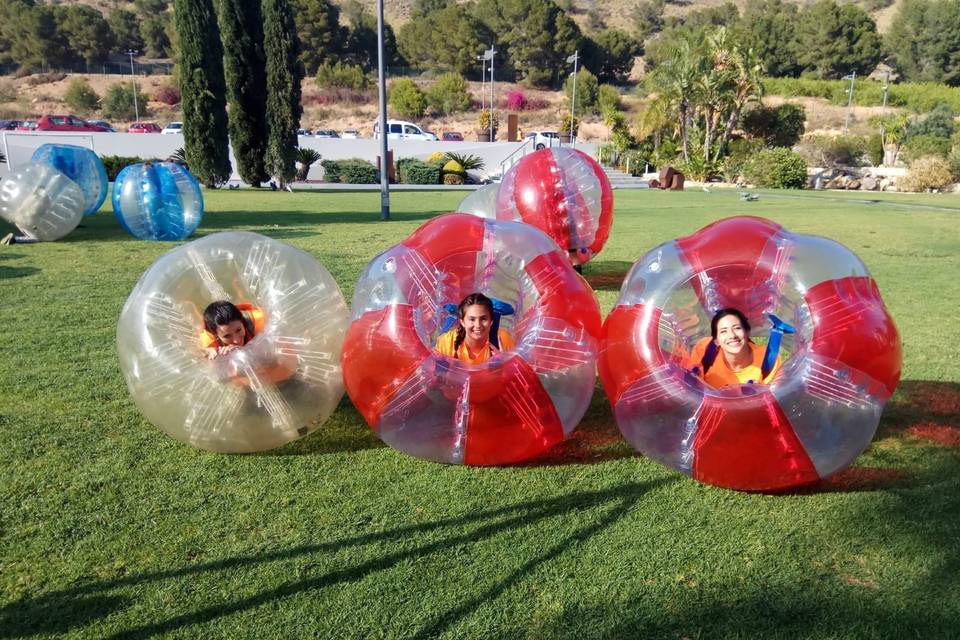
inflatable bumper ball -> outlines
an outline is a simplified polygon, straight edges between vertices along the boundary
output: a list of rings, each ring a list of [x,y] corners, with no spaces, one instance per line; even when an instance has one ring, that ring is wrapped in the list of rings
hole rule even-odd
[[[122,227],[137,239],[172,241],[181,240],[190,236],[200,224],[204,210],[203,198],[198,182],[183,166],[172,162],[150,162],[128,166],[120,171],[115,181],[112,199],[115,214]]]
[[[497,205],[497,200],[500,184],[498,183],[492,183],[483,186],[470,193],[467,197],[463,199],[457,208],[457,212],[470,213],[485,218],[496,219]]]
[[[628,274],[617,304],[605,322],[599,372],[621,431],[635,449],[704,483],[740,490],[775,491],[810,483],[847,468],[871,442],[884,406],[900,380],[901,344],[897,330],[865,265],[837,241],[791,233],[771,221],[753,217],[736,217],[715,222],[693,235],[660,245],[639,259]],[[696,345],[710,343],[710,319],[717,310],[730,307],[741,310],[753,328],[749,336],[758,346],[766,342],[765,367],[780,342],[779,369],[766,384],[736,384],[715,388],[704,384],[687,359]]]
[[[126,301],[119,319],[117,341],[121,368],[134,401],[146,419],[174,438],[199,448],[223,453],[244,453],[268,450],[309,434],[333,412],[343,394],[340,354],[349,314],[339,287],[326,269],[307,254],[275,240],[249,232],[223,232],[191,242],[166,253],[147,269]],[[203,312],[209,303],[220,300],[249,304],[262,312],[263,326],[246,345],[209,361],[202,346]]]
[[[83,195],[76,183],[52,166],[42,163],[28,162],[20,165],[10,174],[5,177],[0,185],[0,217],[15,225],[27,236],[39,241],[53,241],[63,238],[77,227],[83,216]]]
[[[96,212],[105,201],[108,191],[108,181],[105,168],[100,158],[90,149],[74,145],[56,144],[43,144],[35,150],[31,160],[48,164],[60,171],[76,183],[83,193],[84,210],[82,215],[89,216]]]
[[[599,307],[590,288],[575,272],[565,254],[543,233],[528,225],[479,218],[468,214],[448,214],[429,221],[403,242],[374,258],[362,273],[353,299],[352,322],[344,345],[343,366],[347,392],[368,423],[386,444],[415,456],[439,462],[474,465],[510,464],[534,457],[559,442],[575,428],[589,405],[595,382],[595,357],[600,327]],[[502,317],[500,325],[517,341],[514,350],[496,352],[490,359],[477,365],[443,356],[432,348],[450,318],[448,309],[473,292],[480,292],[512,308],[514,314]]]
[[[526,155],[506,173],[499,188],[496,213],[497,219],[521,221],[539,228],[565,250],[574,264],[583,264],[599,253],[608,238],[613,219],[613,195],[610,183],[605,173],[598,163],[587,155],[575,149],[560,147],[540,150]]]

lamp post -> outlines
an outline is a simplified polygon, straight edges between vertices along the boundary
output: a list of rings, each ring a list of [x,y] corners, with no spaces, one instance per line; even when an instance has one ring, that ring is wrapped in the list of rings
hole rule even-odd
[[[495,101],[494,86],[494,57],[496,52],[495,45],[491,45],[490,49],[484,51],[483,58],[490,61],[490,68],[491,80],[490,87],[491,93],[489,121],[489,141],[494,141],[494,105]]]
[[[387,108],[385,74],[384,27],[384,11],[383,0],[377,0],[378,70],[381,147],[381,220],[385,221],[390,220],[388,149]]]
[[[856,73],[855,71],[848,75],[843,77],[844,80],[850,80],[851,84],[848,90],[848,105],[844,128],[844,132],[847,133],[849,129],[849,125],[852,112],[852,103],[854,92]]]
[[[481,87],[481,113],[484,109],[485,101],[485,91],[486,87],[485,83],[486,69],[486,58],[482,55],[478,55],[476,59],[482,62]]]
[[[574,64],[572,93],[571,108],[570,137],[571,145],[575,147],[575,111],[576,89],[578,66],[578,50],[575,50],[575,53],[566,58],[566,62]]]
[[[135,109],[135,121],[139,124],[139,114],[135,80],[134,61],[134,56],[138,55],[139,51],[130,49],[124,52],[125,54],[129,55],[130,59],[131,76],[133,91],[133,97]]]

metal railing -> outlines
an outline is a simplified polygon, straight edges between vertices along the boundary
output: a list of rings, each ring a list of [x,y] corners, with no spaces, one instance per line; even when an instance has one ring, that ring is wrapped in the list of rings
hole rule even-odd
[[[521,143],[519,147],[512,152],[500,162],[499,166],[500,170],[499,175],[502,177],[506,171],[510,168],[529,151],[528,146],[531,146],[533,138],[525,138]]]

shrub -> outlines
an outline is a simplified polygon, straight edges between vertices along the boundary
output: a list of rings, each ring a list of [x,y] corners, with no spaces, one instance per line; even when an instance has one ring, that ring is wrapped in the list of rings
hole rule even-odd
[[[728,143],[728,155],[724,158],[721,172],[727,182],[735,182],[743,173],[746,163],[756,154],[763,150],[765,147],[764,141],[759,139],[734,139]]]
[[[371,85],[370,78],[364,72],[360,65],[347,64],[341,61],[331,64],[328,60],[317,69],[316,80],[318,86],[326,88],[344,88],[356,90],[367,90]]]
[[[305,181],[312,165],[316,162],[321,159],[321,154],[314,149],[306,148],[298,148],[296,160],[299,166],[297,171],[296,178],[299,181]]]
[[[147,162],[147,159],[140,157],[131,157],[123,156],[110,155],[106,156],[102,156],[101,159],[104,165],[109,182],[113,182],[120,171],[124,168],[130,165]]]
[[[916,159],[911,166],[907,174],[896,183],[899,191],[916,191],[920,192],[935,189],[940,189],[951,183],[953,179],[950,163],[945,158],[937,156],[927,156]]]
[[[878,133],[868,136],[866,143],[866,151],[870,161],[873,166],[879,166],[883,163],[884,151],[881,137]]]
[[[449,173],[444,175],[443,184],[448,185],[460,185],[464,184],[464,178],[461,174]]]
[[[157,101],[170,106],[174,106],[180,103],[181,99],[181,91],[176,85],[166,84],[158,88],[154,97]]]
[[[445,174],[449,173],[453,173],[463,175],[465,172],[464,167],[460,163],[455,160],[450,160],[444,164],[442,169]]]
[[[423,162],[415,158],[403,158],[397,162],[399,180],[403,183],[412,184],[439,184],[441,181],[441,166],[436,163]]]
[[[571,116],[570,112],[565,112],[561,118],[559,134],[564,135],[569,135],[571,131]],[[576,136],[579,128],[580,120],[579,116],[578,118],[574,118],[573,127],[573,135]]]
[[[452,161],[457,163],[461,166],[463,171],[467,171],[477,169],[482,169],[485,165],[484,161],[479,157],[471,154],[460,154],[453,152],[448,152],[442,155],[442,161]]]
[[[376,100],[375,93],[368,89],[361,90],[349,88],[336,87],[322,89],[318,94],[310,96],[307,101],[319,105],[344,104],[356,104],[354,105],[368,104]]]
[[[467,110],[472,103],[465,79],[459,73],[448,73],[439,77],[429,88],[427,95],[430,106],[441,113],[448,114]]]
[[[497,112],[488,110],[482,110],[478,116],[478,129],[481,131],[488,131],[490,127],[491,114],[492,114],[493,128],[495,134],[499,127],[499,118]]]
[[[44,73],[32,75],[25,81],[28,86],[35,86],[57,82],[66,78],[66,74],[61,72],[47,72],[49,73]]]
[[[906,83],[889,84],[888,105],[907,108],[916,112],[929,112],[941,103],[947,104],[955,112],[960,112],[960,87],[952,87],[938,83]],[[848,98],[847,92],[850,82],[842,80],[817,80],[805,78],[763,78],[764,95],[773,95],[785,97],[814,97],[825,98],[837,105],[846,105]],[[883,82],[857,78],[854,96],[854,104],[864,106],[879,106],[883,104]]]
[[[914,121],[908,126],[904,136],[905,140],[909,140],[914,137],[921,136],[939,137],[949,139],[954,133],[956,129],[953,111],[949,105],[940,103],[924,117]]]
[[[582,68],[577,72],[576,97],[576,112],[581,113],[592,113],[596,111],[599,91],[597,78],[587,68]],[[572,99],[573,89],[573,77],[571,74],[564,83],[564,91],[567,98],[568,102]]]
[[[0,81],[0,103],[16,102],[18,96],[15,85],[12,82]]]
[[[744,167],[744,175],[747,181],[761,187],[803,189],[807,184],[807,164],[801,155],[787,148],[778,147],[763,150],[751,157]]]
[[[950,154],[951,148],[951,142],[949,139],[936,136],[926,135],[919,135],[909,139],[904,145],[902,151],[902,156],[905,163],[909,166],[916,160],[923,157],[934,156],[945,158]]]
[[[402,117],[411,118],[417,118],[423,115],[427,106],[427,98],[421,89],[411,80],[407,78],[402,78],[395,81],[389,89],[389,102],[394,111]]]
[[[860,166],[867,145],[862,137],[846,135],[834,136],[824,134],[813,134],[805,136],[801,141],[798,150],[802,157],[812,166],[830,167],[843,166]]]
[[[754,138],[762,139],[767,146],[786,147],[791,147],[797,144],[805,129],[805,108],[801,105],[785,103],[774,107],[760,105],[747,112],[743,117],[742,127],[745,133]]]
[[[102,104],[104,116],[111,119],[132,119],[135,113],[133,88],[127,83],[118,83],[110,86],[103,97]],[[146,96],[141,93],[138,86],[137,95],[138,109],[141,116],[146,115]]]
[[[83,78],[77,77],[72,79],[64,95],[64,101],[72,111],[82,114],[88,114],[98,108],[100,100],[100,97],[90,85],[88,81]]]
[[[948,161],[954,180],[960,181],[960,146],[953,149],[948,159]]]
[[[446,159],[446,154],[439,151],[435,151],[428,156],[426,162],[431,163],[438,163],[442,164]]]
[[[523,111],[526,107],[528,100],[523,92],[514,90],[506,93],[505,104],[508,111]]]
[[[368,161],[362,160],[352,160],[341,163],[341,181],[345,183],[354,184],[377,184],[380,180],[379,173],[375,165]]]
[[[620,93],[613,85],[604,84],[599,86],[597,102],[601,114],[608,109],[621,110],[622,106]]]

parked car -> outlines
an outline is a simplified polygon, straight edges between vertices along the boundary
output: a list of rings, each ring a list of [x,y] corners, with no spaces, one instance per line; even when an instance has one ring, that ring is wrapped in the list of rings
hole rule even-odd
[[[308,129],[298,129],[297,133],[298,137],[308,137],[313,135],[312,131]]]
[[[464,139],[463,134],[459,132],[444,132],[441,139],[444,141],[463,141]]]
[[[35,128],[29,130],[44,131],[66,131],[89,132],[105,132],[104,128],[98,125],[89,124],[84,120],[72,115],[43,115],[36,123]]]
[[[104,132],[116,132],[116,129],[109,123],[103,120],[95,120],[86,120],[87,123],[91,125],[100,127]]]
[[[21,121],[15,120],[0,120],[0,130],[14,130],[21,125]]]
[[[323,138],[338,138],[340,137],[335,130],[325,130],[321,129],[314,132],[314,137]]]
[[[535,149],[538,150],[549,147],[560,146],[560,133],[553,131],[530,131],[525,136],[525,140],[532,140],[532,143]]]
[[[150,122],[136,122],[138,123],[131,124],[127,131],[129,133],[161,133],[161,128],[157,124]]]
[[[161,130],[161,134],[182,134],[183,124],[184,123],[175,121],[169,123]]]
[[[17,131],[23,131],[32,132],[37,130],[37,122],[32,120],[25,120],[20,123],[16,128]]]
[[[342,131],[341,137],[345,139],[357,139],[361,138],[360,132],[356,129],[346,129]]]
[[[414,140],[435,141],[439,138],[434,134],[421,128],[417,125],[413,123],[404,121],[387,120],[388,139],[403,139]],[[374,138],[379,139],[379,121],[374,123]]]

